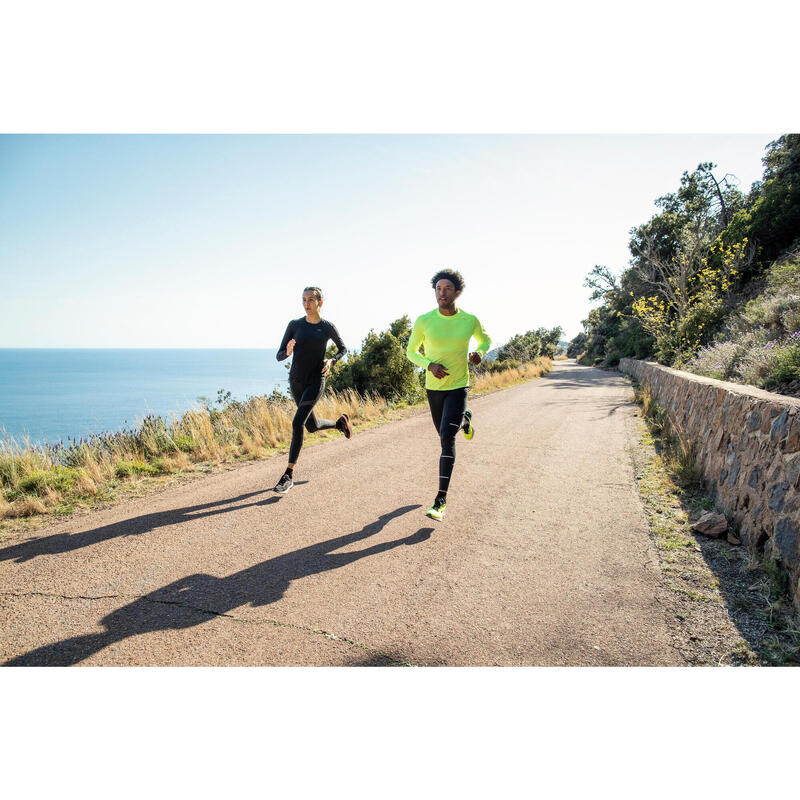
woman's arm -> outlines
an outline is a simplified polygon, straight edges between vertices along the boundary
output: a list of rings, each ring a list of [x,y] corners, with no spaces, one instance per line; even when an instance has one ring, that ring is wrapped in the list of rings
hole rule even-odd
[[[338,331],[333,323],[329,323],[330,328],[329,331],[329,337],[337,347],[337,351],[330,360],[334,363],[341,359],[345,355],[347,351],[345,346]]]
[[[290,342],[293,342],[294,330],[294,322],[292,319],[287,327],[278,352],[276,355],[276,361],[283,361],[291,355],[291,349],[290,347],[287,353],[287,348]]]

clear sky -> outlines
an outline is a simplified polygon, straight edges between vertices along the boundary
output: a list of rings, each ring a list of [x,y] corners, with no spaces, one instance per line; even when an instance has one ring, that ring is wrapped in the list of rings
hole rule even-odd
[[[0,144],[0,347],[277,347],[288,319],[301,316],[300,295],[304,285],[319,285],[325,293],[324,315],[336,324],[348,346],[357,347],[370,328],[381,330],[403,313],[413,317],[435,306],[428,280],[439,267],[459,268],[467,282],[459,305],[478,316],[496,344],[534,327],[562,325],[568,339],[578,333],[590,307],[583,279],[596,263],[618,272],[627,265],[629,230],[654,215],[657,196],[676,190],[682,173],[709,159],[718,165],[718,174],[734,173],[745,191],[762,176],[764,149],[781,131],[763,134],[679,135],[2,135]]]

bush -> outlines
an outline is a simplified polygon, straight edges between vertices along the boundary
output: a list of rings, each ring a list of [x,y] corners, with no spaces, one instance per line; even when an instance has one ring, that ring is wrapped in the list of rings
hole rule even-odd
[[[800,379],[800,342],[797,334],[793,341],[779,350],[776,354],[773,368],[764,381],[764,387],[768,389]]]
[[[19,482],[18,487],[21,492],[40,496],[48,486],[48,480],[49,476],[47,472],[41,471],[36,471],[30,473],[22,478]]]
[[[0,487],[11,486],[16,485],[18,478],[18,465],[17,460],[12,457],[4,455],[0,455]]]
[[[693,373],[721,380],[730,380],[734,374],[735,368],[746,350],[738,343],[734,341],[728,341],[702,348],[695,357],[685,364],[684,369]]]
[[[167,460],[163,458],[157,458],[152,461],[150,465],[154,472],[153,474],[163,475],[164,474],[169,474],[174,471]]]
[[[192,453],[194,449],[195,443],[191,436],[179,434],[172,438],[176,446],[180,451],[187,453]]]
[[[149,458],[161,453],[175,452],[178,448],[169,433],[166,422],[162,417],[154,415],[147,415],[136,434],[136,443],[143,453]]]
[[[585,350],[587,342],[587,337],[585,333],[579,333],[569,343],[566,353],[568,358],[577,358]]]
[[[800,260],[795,256],[770,267],[766,275],[766,287],[763,293],[752,299],[731,315],[723,328],[719,331],[715,342],[699,350],[696,356],[685,363],[683,368],[696,373],[723,380],[729,380],[764,388],[775,388],[798,379],[797,352],[800,342]]]
[[[117,465],[115,469],[115,477],[122,479],[130,477],[134,475],[155,475],[158,471],[156,467],[141,461],[135,461],[122,462]]]
[[[79,479],[79,473],[77,469],[60,466],[56,466],[49,474],[48,483],[51,487],[63,493],[68,492],[74,488]]]
[[[517,369],[521,367],[523,362],[513,359],[503,359],[505,360],[483,361],[477,366],[471,368],[475,374],[497,374],[512,369]]]
[[[405,351],[411,332],[411,321],[405,316],[391,323],[390,329],[379,334],[371,330],[364,339],[359,353],[351,353],[336,365],[326,383],[332,391],[341,392],[351,388],[363,396],[375,394],[387,399],[412,402],[422,397],[417,367],[407,359]]]

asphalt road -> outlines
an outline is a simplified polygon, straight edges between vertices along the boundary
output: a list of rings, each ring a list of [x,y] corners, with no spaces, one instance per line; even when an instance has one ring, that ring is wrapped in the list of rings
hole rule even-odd
[[[0,543],[0,663],[19,665],[613,665],[682,665],[684,661],[671,644],[654,552],[634,481],[629,449],[633,434],[631,390],[620,375],[557,361],[550,376],[469,401],[477,434],[469,443],[460,436],[445,521],[435,523],[422,513],[436,495],[439,442],[427,412],[303,450],[295,472],[296,486],[283,498],[270,491],[284,467],[285,456],[253,463],[58,524],[32,535]]]

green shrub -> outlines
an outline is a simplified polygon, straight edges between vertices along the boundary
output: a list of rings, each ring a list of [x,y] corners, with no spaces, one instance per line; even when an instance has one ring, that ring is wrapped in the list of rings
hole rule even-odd
[[[144,462],[135,460],[133,461],[119,463],[115,469],[115,476],[121,479],[130,477],[134,475],[153,475],[157,474],[157,469],[153,466]]]
[[[14,486],[17,482],[19,475],[17,467],[17,460],[12,456],[0,456],[0,487]]]
[[[62,466],[56,466],[48,475],[48,484],[53,488],[61,492],[65,493],[73,489],[80,475],[76,469]]]
[[[412,401],[422,398],[418,375],[418,368],[406,358],[405,350],[411,333],[411,321],[405,316],[391,323],[390,329],[379,334],[371,330],[364,339],[359,353],[351,353],[336,365],[327,381],[327,386],[338,393],[352,388],[363,396],[377,394],[386,399]]]
[[[35,470],[20,478],[16,487],[7,489],[5,493],[7,499],[12,500],[17,498],[24,494],[39,496],[45,495],[46,489],[50,488],[63,493],[69,492],[75,485],[78,479],[78,472],[73,468],[58,466],[51,470]]]
[[[195,445],[194,441],[190,435],[177,434],[173,440],[177,448],[181,451],[187,453],[192,453],[194,449]]]
[[[523,362],[515,359],[508,358],[501,360],[487,361],[483,361],[476,367],[470,367],[476,374],[493,374],[503,372],[512,369],[517,369],[521,367]]]
[[[776,356],[776,363],[770,374],[765,378],[764,382],[765,388],[771,388],[800,379],[800,341],[787,347],[780,349]]]
[[[549,330],[543,327],[534,330],[530,330],[523,334],[517,334],[498,350],[497,361],[507,361],[514,360],[522,363],[531,362],[541,355],[553,359],[557,353],[559,340],[563,334],[562,327],[556,327]]]
[[[166,422],[162,417],[151,414],[144,418],[139,429],[136,433],[137,444],[147,457],[152,457],[164,453],[175,452],[176,446],[169,433]]]
[[[36,471],[32,472],[20,479],[18,486],[19,490],[23,493],[32,494],[39,496],[43,494],[48,485],[48,480],[49,476],[46,471]]]
[[[582,332],[578,334],[571,340],[567,349],[567,353],[568,358],[576,358],[581,355],[585,349],[587,342],[587,337],[585,333]]]

